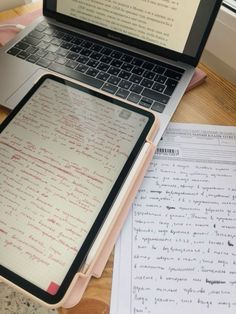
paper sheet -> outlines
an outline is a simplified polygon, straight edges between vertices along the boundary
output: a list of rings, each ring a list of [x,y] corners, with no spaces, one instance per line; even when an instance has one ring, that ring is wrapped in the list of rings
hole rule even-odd
[[[111,306],[111,314],[129,314],[133,313],[166,314],[183,313],[202,314],[230,314],[236,313],[236,184],[236,127],[228,127],[171,123],[165,133],[138,194],[133,204],[128,220],[116,246]]]

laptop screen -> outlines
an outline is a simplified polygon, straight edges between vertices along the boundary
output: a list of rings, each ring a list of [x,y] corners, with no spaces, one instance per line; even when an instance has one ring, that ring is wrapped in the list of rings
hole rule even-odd
[[[145,42],[147,50],[154,49],[152,52],[159,52],[154,48],[167,49],[173,52],[195,58],[197,55],[203,39],[210,25],[217,5],[219,6],[220,0],[154,0],[140,0],[136,1],[116,0],[95,0],[91,1],[83,0],[55,0],[48,1],[47,8],[52,11],[81,22],[82,26],[89,25],[89,30],[99,34],[103,30],[102,34],[115,40],[131,44],[141,43]]]
[[[61,13],[92,24],[132,37],[179,52],[183,52],[195,16],[200,2],[200,0],[184,1],[148,1],[144,0],[138,1],[128,1],[124,0],[116,1],[85,1],[87,0],[78,1],[68,0],[70,1],[57,0],[57,12]],[[178,28],[178,33],[175,32]],[[183,14],[185,17],[183,20]]]

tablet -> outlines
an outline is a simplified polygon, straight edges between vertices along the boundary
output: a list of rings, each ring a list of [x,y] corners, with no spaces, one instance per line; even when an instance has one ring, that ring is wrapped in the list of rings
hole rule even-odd
[[[75,275],[82,266],[88,253],[140,151],[155,120],[155,116],[150,112],[117,100],[53,75],[45,75],[39,80],[7,118],[0,127],[0,274],[2,278],[18,286],[44,302],[50,304],[55,304],[61,301]]]

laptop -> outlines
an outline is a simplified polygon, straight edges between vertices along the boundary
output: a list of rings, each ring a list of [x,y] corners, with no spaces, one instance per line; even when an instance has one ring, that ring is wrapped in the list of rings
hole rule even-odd
[[[83,0],[43,0],[43,15],[32,24],[20,33],[0,51],[0,67],[1,71],[0,94],[0,104],[13,109],[26,92],[31,88],[33,83],[46,71],[56,73],[71,78],[98,90],[102,93],[111,95],[155,111],[160,118],[161,126],[156,141],[160,139],[191,79],[221,4],[221,0],[140,0],[136,1],[114,0],[95,0],[91,1]]]

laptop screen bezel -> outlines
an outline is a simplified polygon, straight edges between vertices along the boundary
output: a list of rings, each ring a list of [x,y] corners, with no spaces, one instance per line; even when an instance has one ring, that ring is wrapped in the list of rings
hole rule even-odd
[[[222,0],[216,0],[213,6],[212,12],[204,32],[195,56],[190,56],[186,54],[177,52],[163,47],[159,46],[131,37],[97,26],[96,25],[96,29],[93,24],[76,19],[48,9],[49,0],[43,0],[43,16],[51,18],[57,20],[57,21],[92,33],[115,41],[124,44],[130,45],[136,48],[143,50],[145,44],[145,50],[156,55],[176,61],[182,62],[194,66],[196,66],[198,63],[207,40],[209,35],[222,2]]]

